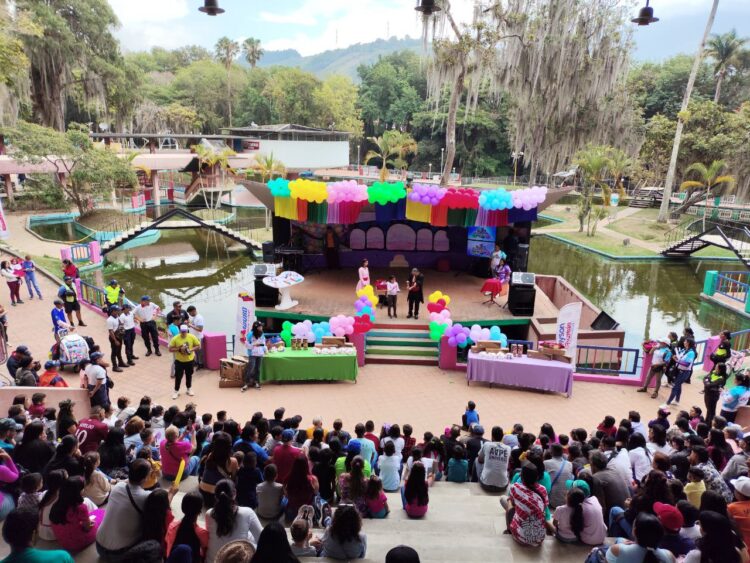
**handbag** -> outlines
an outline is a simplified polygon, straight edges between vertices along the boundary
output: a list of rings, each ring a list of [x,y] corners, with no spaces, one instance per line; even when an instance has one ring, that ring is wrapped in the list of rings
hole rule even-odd
[[[586,558],[584,563],[606,563],[606,555],[609,548],[608,546],[599,546],[592,549],[592,550]]]

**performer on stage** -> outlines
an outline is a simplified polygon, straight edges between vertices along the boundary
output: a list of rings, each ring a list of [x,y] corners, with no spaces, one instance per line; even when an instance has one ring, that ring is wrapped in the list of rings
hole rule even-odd
[[[494,250],[491,256],[490,265],[491,275],[495,276],[501,261],[506,259],[506,254],[501,249],[499,244],[495,244]]]
[[[504,259],[501,259],[495,271],[495,273],[501,284],[508,284],[510,280],[511,274],[511,269]]]
[[[368,259],[363,259],[361,265],[358,271],[359,273],[359,281],[356,287],[357,292],[365,286],[370,284],[370,279],[368,265]]]
[[[417,268],[413,268],[410,277],[407,281],[408,297],[408,313],[407,318],[413,318],[418,319],[420,303],[424,303],[423,288],[424,277]]]

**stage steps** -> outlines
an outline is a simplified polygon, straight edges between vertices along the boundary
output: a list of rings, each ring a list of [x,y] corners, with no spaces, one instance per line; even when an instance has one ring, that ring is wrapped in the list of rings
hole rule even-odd
[[[366,363],[395,364],[419,365],[438,366],[439,347],[438,343],[430,340],[427,326],[376,324],[372,330],[367,333],[365,352]]]

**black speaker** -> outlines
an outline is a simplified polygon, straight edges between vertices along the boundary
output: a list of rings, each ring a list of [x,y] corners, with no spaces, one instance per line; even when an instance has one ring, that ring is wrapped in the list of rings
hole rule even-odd
[[[508,307],[511,313],[515,316],[533,316],[534,312],[536,291],[535,287],[511,285],[509,289],[508,302]]]
[[[528,267],[529,253],[529,244],[519,244],[515,258],[515,271],[526,272]]]
[[[273,241],[266,241],[262,243],[263,262],[268,263],[275,263],[275,249]]]
[[[278,289],[269,286],[263,283],[262,279],[255,279],[255,296],[256,306],[261,307],[273,307],[278,304],[279,297],[279,293]]]
[[[593,322],[590,327],[594,330],[614,330],[619,327],[619,323],[603,311],[602,311]]]

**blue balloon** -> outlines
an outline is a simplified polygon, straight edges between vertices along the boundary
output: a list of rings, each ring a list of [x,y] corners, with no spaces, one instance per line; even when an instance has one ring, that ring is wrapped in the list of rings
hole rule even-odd
[[[499,327],[497,326],[492,326],[490,329],[490,340],[496,341],[500,341],[502,336],[503,336]]]
[[[507,335],[501,334],[500,337],[499,341],[500,341],[502,347],[504,348],[508,346],[508,340],[506,336]]]

